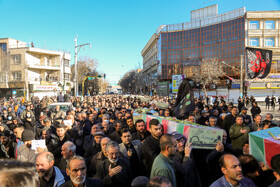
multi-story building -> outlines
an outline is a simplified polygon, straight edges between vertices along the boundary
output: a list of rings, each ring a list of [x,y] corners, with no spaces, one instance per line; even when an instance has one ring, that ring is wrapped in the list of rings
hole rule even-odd
[[[264,79],[256,79],[250,81],[250,85],[248,91],[248,95],[253,95],[262,100],[267,95],[279,95],[280,83],[280,38],[279,33],[280,35],[280,11],[246,11],[245,34],[245,42],[246,46],[271,50],[273,51],[272,62],[271,70],[269,75]]]
[[[44,96],[52,96],[57,95],[59,91],[64,91],[69,89],[74,85],[70,80],[71,71],[70,66],[71,54],[67,52],[49,50],[36,48],[33,44],[29,45],[24,42],[9,38],[1,38],[0,41],[0,88],[1,90],[0,95],[8,97],[13,95],[20,96],[25,95],[27,99],[33,96],[38,96],[41,98]]]
[[[156,33],[154,33],[150,39],[141,52],[141,54],[143,58],[143,68],[141,72],[143,78],[143,86],[141,86],[141,93],[151,94],[149,93],[156,89],[157,77],[157,46]]]
[[[273,60],[275,63],[272,67],[271,73],[279,73],[279,62],[280,58],[279,47],[279,35],[280,11],[264,11],[260,12],[254,11],[250,11],[246,12],[245,7],[230,11],[222,14],[218,14],[218,5],[211,6],[191,11],[191,21],[177,24],[161,25],[146,45],[142,51],[143,61],[143,67],[144,73],[148,74],[153,69],[148,65],[149,53],[154,46],[157,48],[155,64],[157,68],[157,81],[169,81],[171,84],[172,75],[184,74],[187,77],[192,77],[194,68],[200,66],[204,59],[218,59],[223,64],[223,69],[227,76],[234,78],[237,81],[232,85],[232,89],[229,90],[228,82],[226,77],[222,78],[215,90],[210,91],[211,95],[222,95],[228,97],[234,97],[235,102],[239,95],[240,79],[241,55],[244,55],[245,47],[256,47],[273,50]]]

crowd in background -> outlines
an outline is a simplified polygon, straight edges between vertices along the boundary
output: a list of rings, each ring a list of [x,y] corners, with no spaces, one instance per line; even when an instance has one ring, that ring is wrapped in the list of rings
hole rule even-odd
[[[30,186],[112,186],[116,187],[137,186],[159,186],[163,184],[174,187],[189,186],[197,187],[202,186],[260,186],[279,185],[280,175],[280,159],[279,155],[274,156],[271,162],[272,169],[257,161],[249,152],[248,133],[278,126],[278,122],[273,120],[273,115],[269,113],[261,116],[261,110],[254,98],[239,98],[238,105],[228,103],[222,98],[216,98],[212,99],[200,97],[195,99],[195,110],[184,117],[184,120],[211,127],[224,129],[223,142],[219,141],[213,150],[205,149],[193,149],[191,144],[187,143],[187,139],[181,133],[164,134],[163,127],[157,119],[153,119],[147,124],[141,119],[134,121],[133,116],[134,111],[139,108],[146,108],[157,111],[160,116],[173,117],[173,105],[176,101],[167,97],[152,96],[145,102],[136,97],[116,95],[101,95],[86,97],[72,97],[68,93],[55,97],[45,97],[41,100],[37,97],[32,97],[30,103],[22,98],[1,98],[0,137],[1,141],[0,157],[4,159],[0,164],[5,166],[5,170],[0,170],[0,184],[8,183],[16,185],[21,178],[27,183],[30,178]],[[52,108],[48,106],[52,103],[60,103],[69,101],[73,106],[63,112],[58,104]],[[35,147],[34,140],[44,140],[45,146],[40,145]],[[167,108],[158,108],[156,102],[166,103]],[[250,105],[251,116],[247,113]]]

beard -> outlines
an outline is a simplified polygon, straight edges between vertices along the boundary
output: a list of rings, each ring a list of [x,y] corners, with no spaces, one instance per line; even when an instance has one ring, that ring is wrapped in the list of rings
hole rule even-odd
[[[73,183],[77,185],[82,184],[85,182],[86,177],[84,176],[79,176],[75,178],[71,175],[70,174],[70,178]]]
[[[48,176],[51,171],[51,169],[49,170],[41,169],[37,171],[39,172],[38,173],[39,177],[44,177]]]
[[[117,162],[119,158],[117,158],[114,160],[112,160],[112,159],[108,157],[108,159],[110,162],[111,163],[116,163]]]

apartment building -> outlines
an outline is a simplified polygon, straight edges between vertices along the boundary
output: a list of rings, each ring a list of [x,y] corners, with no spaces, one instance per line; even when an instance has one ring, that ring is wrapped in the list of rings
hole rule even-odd
[[[234,98],[234,102],[238,98],[240,86],[240,67],[241,55],[244,55],[245,47],[252,47],[273,50],[273,63],[270,73],[266,79],[260,80],[247,80],[245,85],[249,95],[253,95],[257,97],[261,97],[266,94],[271,95],[277,95],[277,91],[280,87],[280,11],[246,11],[244,7],[220,14],[218,12],[218,4],[191,11],[191,20],[187,22],[174,24],[160,25],[155,33],[147,43],[141,52],[143,59],[143,74],[147,77],[157,77],[153,84],[157,84],[156,82],[172,81],[172,75],[178,75],[182,74],[186,77],[191,78],[193,74],[193,69],[198,67],[202,63],[202,59],[217,58],[226,65],[223,68],[226,75],[235,79],[235,83],[230,85],[226,78],[222,79],[218,85],[209,85],[209,95],[222,96],[226,98]],[[150,85],[152,81],[146,81]],[[156,55],[156,59],[152,58]],[[156,72],[153,70],[157,68]]]
[[[9,97],[14,95],[17,96],[24,96],[28,99],[33,96],[38,96],[41,98],[45,96],[52,96],[56,95],[61,91],[65,91],[72,88],[73,84],[70,80],[71,71],[70,66],[71,54],[68,52],[58,51],[36,48],[33,43],[29,44],[25,42],[9,38],[0,38],[0,97],[4,96]]]

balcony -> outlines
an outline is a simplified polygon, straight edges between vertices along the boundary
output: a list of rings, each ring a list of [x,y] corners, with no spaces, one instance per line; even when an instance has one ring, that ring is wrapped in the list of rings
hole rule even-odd
[[[37,64],[31,64],[33,65],[29,64],[28,67],[28,68],[33,69],[38,69],[47,70],[51,70],[60,71],[61,69],[62,68],[58,65],[54,66],[45,65]]]

